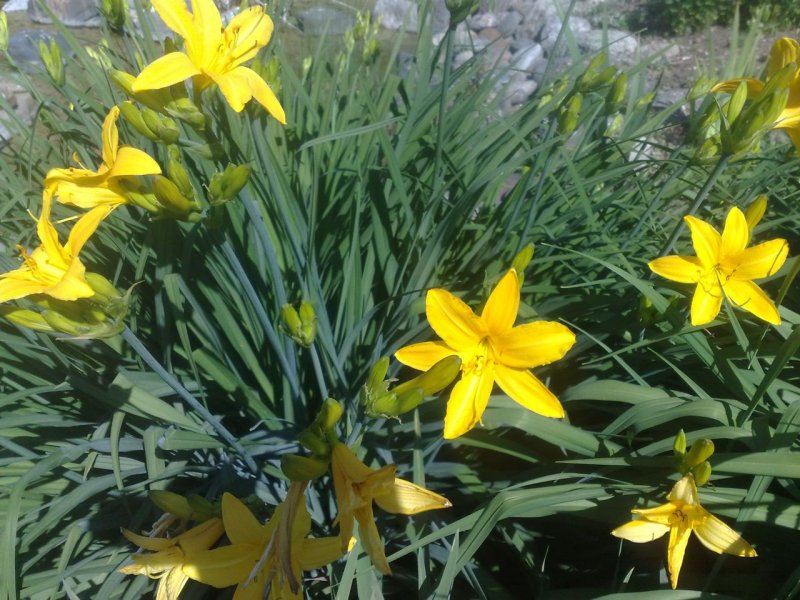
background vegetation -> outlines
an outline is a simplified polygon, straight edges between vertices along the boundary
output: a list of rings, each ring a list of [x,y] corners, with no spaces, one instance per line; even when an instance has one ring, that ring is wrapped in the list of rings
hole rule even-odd
[[[318,51],[305,72],[289,67],[278,30],[267,55],[280,58],[280,95],[290,120],[283,128],[256,106],[234,114],[217,94],[205,96],[219,123],[216,134],[228,160],[252,164],[250,184],[211,224],[152,221],[134,209],[120,208],[86,248],[83,261],[124,289],[138,282],[128,324],[147,352],[123,342],[58,339],[1,323],[0,337],[0,598],[142,598],[153,582],[115,572],[133,551],[118,528],[145,529],[158,517],[146,491],[164,489],[216,498],[227,490],[275,505],[286,489],[278,465],[328,394],[347,405],[342,437],[367,449],[365,462],[397,463],[398,474],[448,496],[454,508],[412,518],[377,515],[395,575],[381,580],[359,549],[306,583],[307,594],[334,597],[585,598],[616,594],[639,598],[700,598],[705,591],[729,597],[794,598],[800,590],[800,532],[798,430],[800,426],[799,303],[794,281],[800,244],[799,161],[784,137],[771,138],[724,170],[697,215],[720,227],[727,211],[766,192],[770,208],[755,233],[756,240],[786,237],[792,249],[786,267],[763,287],[781,303],[782,325],[773,328],[731,309],[708,327],[692,328],[686,319],[689,289],[650,277],[645,263],[657,255],[708,179],[712,165],[697,162],[685,134],[714,98],[700,97],[688,119],[677,105],[654,111],[645,83],[646,61],[629,71],[627,93],[617,106],[606,101],[611,80],[587,82],[584,63],[552,80],[514,114],[501,115],[502,76],[472,59],[443,81],[442,52],[423,26],[410,73],[403,79],[394,70],[396,48],[383,47],[387,61],[363,62],[357,49],[339,57]],[[444,397],[430,400],[403,420],[366,421],[357,397],[373,362],[409,342],[433,338],[424,317],[424,290],[444,286],[477,307],[522,246],[532,242],[537,248],[523,287],[522,319],[561,320],[579,335],[567,358],[536,372],[563,401],[568,419],[552,421],[521,409],[500,393],[492,397],[482,425],[452,443],[441,440]],[[98,162],[100,124],[110,106],[124,99],[99,63],[62,28],[74,51],[65,85],[53,85],[43,72],[19,73],[42,106],[33,125],[9,123],[15,135],[0,160],[1,270],[17,267],[14,245],[35,246],[29,211],[37,213],[45,171],[68,163],[73,150],[88,165]],[[716,556],[691,541],[678,592],[671,591],[664,575],[665,540],[646,545],[622,544],[608,532],[629,519],[631,507],[662,502],[674,475],[672,441],[681,427],[690,441],[708,437],[716,442],[711,485],[702,490],[704,505],[744,534],[760,553],[754,560]],[[266,476],[259,479],[145,361],[148,353],[236,434]],[[303,350],[281,331],[280,307],[303,298],[313,303],[319,321],[316,343]],[[102,50],[116,67],[137,73],[135,55],[151,61],[163,51],[149,36],[125,34],[120,50]],[[182,134],[183,163],[200,193],[214,171],[226,166],[194,151],[197,141],[187,129]],[[310,503],[315,535],[331,534],[335,505],[326,480],[311,487]],[[122,124],[121,138],[165,162],[165,152]],[[583,98],[571,132],[557,121],[576,92]],[[219,598],[220,592],[189,584],[186,598]],[[675,248],[690,254],[685,231]]]

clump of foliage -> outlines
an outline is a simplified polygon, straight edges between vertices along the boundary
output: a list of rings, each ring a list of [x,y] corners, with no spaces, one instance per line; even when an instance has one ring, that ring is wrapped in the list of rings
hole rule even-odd
[[[743,24],[755,18],[760,22],[782,27],[800,25],[800,5],[793,0],[741,0],[737,2],[712,0],[647,0],[632,13],[630,18],[632,27],[671,34],[682,34],[707,28],[713,25],[730,25],[733,21],[738,10]]]

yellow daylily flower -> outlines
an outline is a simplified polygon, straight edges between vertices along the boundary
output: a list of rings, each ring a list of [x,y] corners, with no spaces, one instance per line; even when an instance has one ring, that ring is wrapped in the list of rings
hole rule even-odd
[[[37,221],[37,234],[42,244],[29,255],[23,247],[17,246],[24,263],[17,269],[0,275],[0,303],[36,294],[44,294],[59,300],[70,301],[93,296],[95,292],[86,280],[85,267],[77,256],[88,239],[108,213],[108,207],[100,206],[87,213],[77,220],[69,234],[67,242],[62,247],[55,228],[50,219],[52,200],[51,194],[46,191],[43,196],[43,204],[41,213]]]
[[[690,473],[677,482],[667,497],[667,503],[651,509],[633,509],[632,513],[641,517],[612,530],[612,535],[637,543],[643,543],[655,540],[669,532],[668,557],[668,566],[672,589],[676,588],[689,536],[693,532],[705,547],[719,554],[724,553],[744,557],[757,557],[756,550],[731,528],[700,505],[697,488],[693,477]]]
[[[379,571],[387,575],[391,572],[374,518],[372,505],[373,501],[385,511],[395,514],[413,515],[424,511],[452,507],[451,503],[445,498],[415,484],[395,477],[396,465],[387,465],[376,470],[368,468],[344,443],[337,443],[332,447],[331,467],[338,510],[336,521],[340,529],[341,548],[344,550],[352,536],[354,520],[358,521],[361,543],[373,564]]]
[[[787,65],[794,63],[797,67],[793,77],[789,84],[789,96],[785,107],[772,128],[782,128],[787,132],[798,151],[800,151],[800,43],[794,39],[783,37],[775,42],[771,49],[766,69],[766,76],[764,81],[753,78],[740,78],[728,80],[718,83],[712,88],[712,92],[724,92],[731,93],[736,90],[740,82],[744,81],[747,86],[748,98],[755,99],[761,94],[769,80],[777,73]]]
[[[152,553],[137,553],[132,555],[133,564],[121,567],[118,571],[125,574],[144,575],[159,580],[155,600],[177,600],[189,578],[182,570],[183,565],[194,555],[211,547],[222,537],[224,530],[222,519],[214,517],[173,538],[150,537],[136,534],[125,529],[122,530],[123,535],[131,542]]]
[[[293,599],[302,600],[302,572],[321,568],[342,556],[344,552],[337,537],[306,539],[311,527],[311,519],[303,499],[305,484],[293,483],[286,499],[277,508],[267,523],[262,525],[244,504],[233,495],[226,493],[222,500],[222,516],[230,545],[197,554],[183,564],[183,572],[190,578],[218,588],[237,585],[232,600]]]
[[[232,108],[239,113],[251,98],[255,98],[274,117],[283,125],[286,121],[284,111],[275,95],[261,76],[242,64],[254,57],[269,42],[273,29],[273,22],[259,5],[240,11],[223,29],[220,13],[212,0],[191,0],[192,14],[188,10],[184,0],[152,0],[153,7],[169,28],[184,39],[184,52],[175,51],[155,60],[143,70],[131,85],[134,92],[164,88],[192,77],[197,90],[216,84]]]
[[[721,308],[723,296],[739,307],[772,324],[780,324],[781,318],[775,305],[753,280],[767,277],[777,272],[785,262],[788,254],[788,243],[783,239],[775,239],[747,248],[751,233],[751,229],[745,216],[739,208],[733,207],[728,213],[722,235],[708,223],[692,216],[685,216],[684,220],[691,231],[693,246],[698,256],[685,256],[671,255],[652,260],[649,264],[651,270],[662,277],[676,282],[696,284],[691,307],[691,322],[694,326],[708,324],[717,316]]]
[[[418,370],[427,370],[440,360],[456,354],[461,360],[462,376],[452,391],[448,401],[444,425],[444,438],[453,439],[471,430],[482,417],[495,381],[507,395],[527,409],[545,416],[559,418],[564,417],[564,410],[557,398],[528,369],[550,363],[563,357],[575,342],[575,335],[561,323],[540,321],[514,326],[520,301],[520,284],[516,271],[512,268],[503,277],[491,293],[480,316],[476,315],[468,305],[445,289],[431,289],[426,296],[426,315],[433,329],[443,340],[413,344],[397,351],[395,356],[399,362]]]
[[[162,170],[156,161],[143,151],[127,146],[119,146],[118,131],[116,123],[120,113],[120,108],[113,106],[104,120],[102,128],[102,163],[96,172],[83,168],[53,168],[47,174],[45,180],[45,188],[51,190],[60,202],[86,209],[102,205],[106,205],[113,208],[129,201],[121,184],[125,179],[138,176],[160,174]]]

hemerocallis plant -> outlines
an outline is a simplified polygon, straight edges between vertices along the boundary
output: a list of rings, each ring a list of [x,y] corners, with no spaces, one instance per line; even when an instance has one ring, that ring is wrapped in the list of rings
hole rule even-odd
[[[697,488],[693,475],[689,474],[678,481],[667,496],[667,503],[651,509],[633,509],[632,513],[640,517],[612,530],[612,535],[637,543],[643,543],[656,540],[669,532],[668,555],[668,566],[672,589],[676,588],[687,544],[692,531],[704,546],[717,553],[724,553],[744,557],[757,557],[756,550],[731,528],[700,505]]]
[[[45,186],[62,203],[87,209],[102,205],[112,208],[128,202],[122,182],[133,177],[160,174],[161,169],[157,162],[146,153],[133,147],[119,145],[118,131],[116,123],[120,113],[120,108],[113,106],[104,120],[102,128],[102,163],[96,171],[84,168],[53,168],[46,174]]]
[[[693,244],[697,256],[670,255],[652,260],[649,264],[651,270],[664,278],[681,283],[691,283],[696,285],[691,305],[691,324],[697,326],[712,322],[720,311],[723,297],[727,297],[733,304],[772,324],[780,324],[781,318],[775,305],[753,280],[767,277],[777,272],[783,266],[788,254],[788,243],[783,239],[778,238],[747,248],[751,235],[751,228],[746,217],[738,207],[733,207],[729,212],[721,235],[709,223],[688,215],[683,218],[690,230]]]
[[[178,600],[181,592],[190,578],[183,571],[182,567],[194,554],[208,549],[217,543],[225,531],[222,519],[215,517],[205,521],[183,533],[172,538],[152,537],[136,534],[125,529],[121,530],[126,539],[151,553],[136,553],[131,556],[133,563],[120,568],[119,572],[126,574],[143,575],[159,580],[155,600]]]
[[[29,254],[19,245],[18,249],[24,262],[18,269],[0,275],[0,303],[42,293],[58,300],[70,301],[93,296],[95,292],[85,278],[86,270],[78,255],[88,239],[108,213],[108,207],[100,206],[83,215],[73,226],[66,243],[62,245],[59,240],[57,231],[51,221],[52,195],[45,190],[41,214],[37,221],[37,234],[42,244]]]
[[[359,525],[360,541],[375,567],[382,573],[387,575],[391,572],[374,518],[372,505],[373,501],[388,513],[410,515],[430,510],[452,507],[447,499],[415,484],[395,477],[396,465],[387,465],[376,470],[368,467],[343,443],[335,443],[332,448],[331,467],[338,510],[336,521],[340,529],[341,549],[345,550],[352,536],[355,520]]]
[[[183,572],[190,578],[217,588],[222,588],[237,585],[232,600],[291,599],[302,600],[302,572],[321,568],[342,556],[348,547],[342,548],[338,537],[310,539],[306,538],[311,528],[311,520],[304,501],[305,484],[293,483],[286,498],[277,508],[267,523],[262,525],[244,504],[233,495],[226,493],[222,500],[222,516],[230,545],[199,553],[183,564]]]
[[[789,92],[788,101],[772,128],[783,128],[791,139],[796,148],[800,153],[800,43],[793,38],[782,37],[775,42],[771,49],[766,69],[766,75],[764,80],[752,78],[740,78],[723,81],[717,84],[712,88],[712,92],[734,92],[742,80],[746,83],[748,99],[757,99],[771,78],[789,64],[793,64],[797,67],[792,78],[789,83]]]
[[[564,417],[564,410],[557,397],[528,369],[550,363],[563,357],[575,342],[575,335],[561,323],[541,321],[514,326],[520,301],[520,284],[516,270],[510,269],[492,291],[479,317],[468,305],[445,289],[430,289],[426,296],[426,314],[430,325],[443,340],[413,344],[397,351],[395,355],[398,361],[417,370],[427,370],[444,357],[455,355],[460,356],[462,376],[452,391],[448,401],[444,425],[444,438],[453,439],[469,431],[478,423],[486,407],[495,381],[507,395],[527,409],[545,416],[559,418]]]
[[[239,113],[251,98],[255,98],[279,123],[286,124],[285,113],[276,96],[261,76],[242,64],[254,57],[269,42],[273,29],[273,22],[259,5],[240,11],[223,29],[220,13],[212,0],[191,0],[192,12],[188,11],[184,0],[152,0],[152,6],[170,29],[184,39],[184,52],[175,51],[157,59],[145,68],[131,85],[134,92],[165,88],[191,77],[198,93],[213,84],[217,85],[232,108]]]

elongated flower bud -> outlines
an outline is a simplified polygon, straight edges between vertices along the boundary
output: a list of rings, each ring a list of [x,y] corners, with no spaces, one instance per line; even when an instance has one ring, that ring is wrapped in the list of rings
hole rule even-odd
[[[41,40],[38,47],[40,57],[48,74],[55,85],[59,86],[63,86],[65,82],[64,66],[60,47],[55,39],[50,39],[48,44]]]
[[[23,309],[10,305],[0,305],[0,317],[19,326],[27,328],[36,331],[51,333],[57,332],[47,321],[41,313],[27,309]]]
[[[757,225],[763,217],[766,211],[768,201],[767,200],[767,196],[762,194],[757,197],[747,208],[745,214],[747,224],[752,233],[752,231]]]
[[[693,443],[686,455],[685,462],[688,467],[692,468],[705,461],[713,455],[715,447],[712,440],[703,438]]]
[[[676,458],[683,460],[686,452],[687,444],[685,432],[682,428],[676,436],[673,445],[673,451]]]
[[[149,127],[145,121],[141,110],[130,101],[124,101],[119,107],[122,114],[126,122],[132,126],[136,131],[153,142],[159,140],[158,134]]]
[[[427,371],[416,377],[393,388],[392,391],[399,396],[405,392],[415,388],[420,388],[423,392],[424,396],[430,396],[440,391],[449,385],[459,375],[461,364],[461,359],[456,355],[451,355],[440,360],[436,363]]]
[[[693,475],[697,485],[700,486],[705,485],[709,480],[712,473],[712,469],[710,464],[708,461],[704,461],[699,464],[694,466],[691,470],[692,475]]]
[[[329,464],[329,460],[325,460],[315,457],[308,457],[292,454],[286,454],[281,457],[281,468],[286,477],[293,481],[308,481],[319,478],[327,472]]]
[[[568,135],[574,132],[578,123],[578,119],[582,104],[582,98],[581,94],[576,94],[571,97],[566,106],[562,106],[558,116],[558,133],[562,135]]]
[[[534,245],[530,242],[518,252],[512,261],[511,268],[515,270],[521,279],[525,270],[530,263],[534,255]],[[520,279],[520,284],[523,282]]]

